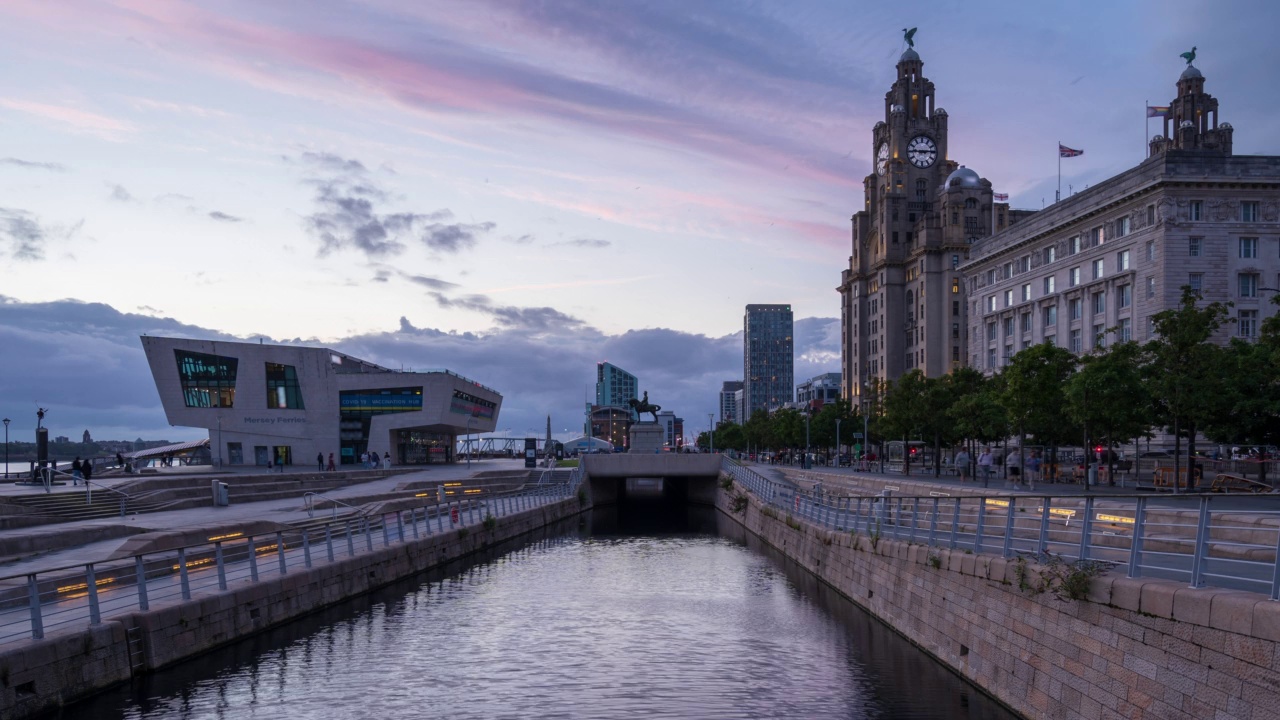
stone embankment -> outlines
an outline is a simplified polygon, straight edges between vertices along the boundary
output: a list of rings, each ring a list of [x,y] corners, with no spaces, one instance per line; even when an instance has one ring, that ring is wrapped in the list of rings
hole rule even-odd
[[[765,506],[736,483],[717,495],[718,509],[1014,711],[1028,718],[1194,720],[1280,718],[1280,604],[1254,593],[1207,588],[1188,588],[1184,583],[1104,574],[1093,578],[1083,599],[1070,599],[1062,590],[1065,568],[1041,567],[1021,561],[821,529]]]
[[[246,637],[415,574],[534,531],[580,513],[584,506],[576,496],[495,519],[490,529],[481,524],[400,542],[366,553],[291,571],[287,575],[233,585],[227,591],[183,601],[153,602],[149,610],[112,616],[89,628],[52,633],[41,640],[24,641],[0,650],[0,719],[22,718],[82,698],[108,687]]]

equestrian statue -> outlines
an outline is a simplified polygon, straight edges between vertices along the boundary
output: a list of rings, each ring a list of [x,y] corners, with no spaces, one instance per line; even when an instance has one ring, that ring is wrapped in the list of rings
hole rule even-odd
[[[656,404],[651,404],[648,399],[647,391],[644,391],[642,399],[638,400],[634,398],[628,400],[628,405],[636,412],[638,416],[643,413],[649,413],[653,414],[654,422],[657,423],[657,413],[661,410],[661,406]]]

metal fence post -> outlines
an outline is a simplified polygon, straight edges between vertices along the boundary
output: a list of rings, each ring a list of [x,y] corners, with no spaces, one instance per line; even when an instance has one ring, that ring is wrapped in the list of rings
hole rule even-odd
[[[183,600],[190,600],[191,596],[186,555],[186,549],[180,547],[178,557],[181,592]]]
[[[437,526],[438,532],[444,532],[443,523],[443,515],[441,511],[441,507],[438,503],[436,506],[437,514]]]
[[[1038,543],[1038,552],[1042,554],[1047,552],[1047,542],[1050,514],[1051,498],[1045,495],[1042,505],[1041,522]]]
[[[96,625],[101,622],[100,609],[93,563],[86,564],[86,583],[88,592],[90,619],[90,625]]]
[[[38,586],[35,573],[28,576],[28,589],[30,613],[33,639],[42,639],[44,635]]]
[[[1199,499],[1200,504],[1195,543],[1191,574],[1191,588],[1199,588],[1204,586],[1203,574],[1209,531],[1209,498],[1206,496]]]
[[[914,543],[916,540],[918,526],[919,504],[919,496],[913,498],[912,509],[913,517],[912,517],[910,541]]]
[[[938,517],[940,498],[935,496],[933,499],[933,506],[930,519],[930,526],[928,543],[930,547],[936,547],[936,536],[938,521]]]
[[[277,531],[276,535],[277,541],[277,550],[280,574],[283,576],[287,574],[286,558],[285,551],[285,544],[282,531]]]
[[[961,497],[955,497],[954,502],[950,535],[949,542],[949,549],[954,550],[957,548],[957,540],[960,522],[961,502]]]
[[[1016,496],[1009,495],[1009,498],[1007,511],[1004,542],[1003,545],[1003,557],[1010,557],[1012,554],[1012,539],[1014,527],[1014,517],[1016,502]]]
[[[371,522],[369,518],[365,518],[362,520],[363,526],[363,530],[366,541],[366,548],[367,552],[373,552],[373,546],[371,530]]]
[[[135,577],[138,589],[138,597],[139,609],[143,611],[149,610],[149,605],[146,582],[145,566],[141,554],[135,557]]]
[[[1141,573],[1140,563],[1142,548],[1142,536],[1145,517],[1145,497],[1138,497],[1136,500],[1133,536],[1131,542],[1128,577],[1133,578],[1140,577]]]
[[[1083,523],[1081,529],[1081,539],[1079,544],[1078,559],[1084,561],[1088,559],[1089,543],[1093,519],[1093,510],[1094,496],[1088,496],[1085,500],[1085,505]]]
[[[411,520],[413,532],[413,536],[415,540],[419,539],[420,535],[419,534],[418,522],[416,516],[416,508],[411,508]]]
[[[387,515],[384,513],[381,517],[384,543],[384,547],[388,547],[391,541],[390,531],[390,527],[387,519]]]
[[[983,532],[985,523],[985,514],[986,496],[978,497],[978,513],[976,523],[976,533],[974,543],[974,553],[979,555],[982,551]]]
[[[326,524],[325,529],[325,538],[327,554],[327,560],[331,563],[335,561],[335,556],[332,538],[332,529],[331,524]]]
[[[259,576],[257,562],[257,555],[252,536],[248,536],[247,541],[248,556],[251,580],[254,582],[259,582]]]
[[[302,543],[305,567],[310,568],[312,567],[312,561],[309,540],[309,530],[304,529],[302,532]]]
[[[227,582],[221,542],[215,542],[215,562],[217,570],[219,589],[223,591],[227,590]]]

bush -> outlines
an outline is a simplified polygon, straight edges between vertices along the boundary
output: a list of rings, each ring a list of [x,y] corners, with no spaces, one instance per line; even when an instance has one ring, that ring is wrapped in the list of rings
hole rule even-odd
[[[730,490],[733,485],[733,481],[732,477],[727,474],[721,474],[719,484],[722,489],[726,490]]]
[[[465,539],[469,534],[469,529],[465,527],[463,527],[458,530],[458,539]]]
[[[585,489],[581,487],[578,489],[577,496],[580,507],[584,507],[587,503],[587,493]]]
[[[496,518],[492,514],[487,514],[483,522],[484,529],[491,532],[496,528],[497,522]]]
[[[730,505],[731,511],[740,514],[744,514],[749,504],[748,496],[742,494],[736,494],[732,499]]]

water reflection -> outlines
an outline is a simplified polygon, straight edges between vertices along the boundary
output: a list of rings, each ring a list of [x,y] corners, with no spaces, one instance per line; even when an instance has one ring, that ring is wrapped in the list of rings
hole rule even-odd
[[[346,718],[355,715],[467,718],[1006,718],[1010,715],[810,575],[709,509],[633,505],[601,510],[547,531],[527,543],[496,548],[488,556],[434,571],[202,657],[62,712],[64,718]]]

